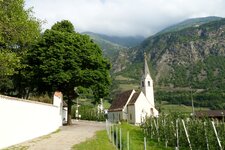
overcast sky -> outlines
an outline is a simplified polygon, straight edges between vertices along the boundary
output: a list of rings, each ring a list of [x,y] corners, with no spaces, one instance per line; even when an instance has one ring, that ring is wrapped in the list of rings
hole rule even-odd
[[[135,35],[149,36],[161,30],[166,27],[190,18],[210,16],[216,16],[225,17],[225,0],[26,0],[26,8],[33,7],[34,16],[42,20],[46,20],[46,22],[43,26],[44,29],[49,28],[58,21],[64,20],[66,19],[71,21],[75,27],[75,30],[79,32],[89,31],[99,33],[110,35],[123,36],[137,36]]]

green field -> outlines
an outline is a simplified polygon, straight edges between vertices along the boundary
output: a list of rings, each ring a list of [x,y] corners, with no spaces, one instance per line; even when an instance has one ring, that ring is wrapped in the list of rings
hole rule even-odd
[[[127,131],[129,131],[129,138],[130,136],[129,146],[130,150],[143,150],[144,148],[144,135],[142,130],[140,127],[132,125],[125,123],[120,124],[122,125],[118,125],[116,126],[122,129],[122,138],[123,140],[122,145],[123,149],[127,149]],[[102,130],[104,131],[100,131],[96,132],[96,136],[93,138],[89,139],[86,141],[77,145],[74,145],[72,149],[73,150],[116,150],[116,148],[109,139],[107,134],[106,130]],[[148,137],[146,147],[147,149],[156,150],[169,150],[173,148],[165,148],[164,145],[159,144],[153,141],[151,141]]]
[[[74,145],[72,149],[73,150],[116,150],[116,149],[108,139],[107,135],[106,130],[102,130],[104,131],[100,131],[96,132],[96,136],[94,138],[88,139],[88,140],[77,145]]]
[[[192,111],[192,107],[190,106],[183,105],[167,104],[163,104],[159,107],[161,107],[161,112],[166,113],[191,113]],[[205,110],[209,110],[209,108],[201,107],[194,107],[195,112],[196,111]]]

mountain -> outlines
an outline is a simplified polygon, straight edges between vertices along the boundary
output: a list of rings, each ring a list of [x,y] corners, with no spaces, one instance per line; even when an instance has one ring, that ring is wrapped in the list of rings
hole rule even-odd
[[[138,84],[141,72],[144,51],[148,57],[152,75],[155,82],[155,88],[157,89],[156,98],[160,101],[167,101],[178,104],[186,104],[191,105],[191,97],[195,98],[195,105],[202,106],[208,106],[214,109],[225,109],[225,55],[225,19],[218,19],[220,20],[212,21],[196,26],[189,26],[183,29],[157,34],[148,38],[138,46],[128,50],[127,63],[123,70],[122,70],[114,75],[127,78],[126,84]],[[115,81],[120,83],[122,81]],[[191,22],[190,20],[186,22]]]
[[[100,46],[103,51],[104,55],[110,59],[112,63],[112,72],[114,73],[119,72],[125,69],[127,64],[128,62],[129,64],[128,57],[128,50],[129,46],[136,46],[141,43],[144,39],[144,37],[123,37],[109,36],[101,34],[99,34],[91,32],[84,32],[83,34],[89,35],[94,41],[95,42]]]
[[[207,23],[214,21],[217,21],[222,19],[221,17],[211,16],[207,17],[199,18],[193,18],[186,20],[174,25],[168,27],[164,29],[156,34],[157,35],[170,32],[174,32],[179,31],[186,28],[192,27],[196,27],[201,25]]]
[[[144,41],[145,38],[142,36],[127,36],[123,37],[115,36],[110,36],[102,34],[95,33],[91,32],[84,32],[84,34],[86,34],[95,39],[97,38],[98,39],[104,39],[102,40],[106,41],[119,45],[123,47],[127,47],[128,48],[133,47],[138,45],[143,41]]]

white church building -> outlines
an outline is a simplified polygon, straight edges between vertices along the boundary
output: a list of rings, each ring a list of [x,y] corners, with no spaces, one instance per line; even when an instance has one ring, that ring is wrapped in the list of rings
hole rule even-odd
[[[117,99],[114,100],[108,111],[108,117],[109,121],[114,122],[118,122],[123,120],[133,124],[137,124],[137,125],[142,123],[145,122],[146,118],[152,116],[157,117],[158,115],[158,109],[157,111],[155,107],[154,98],[153,81],[151,77],[146,58],[146,54],[144,60],[144,69],[143,74],[141,80],[141,91],[137,91],[133,90],[126,91],[118,95]]]

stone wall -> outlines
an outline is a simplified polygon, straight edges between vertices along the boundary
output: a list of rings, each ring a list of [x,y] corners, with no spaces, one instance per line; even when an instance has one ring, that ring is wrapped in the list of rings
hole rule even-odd
[[[44,135],[51,133],[58,129],[62,124],[62,96],[55,94],[54,99],[53,105],[49,104],[31,101],[0,95],[0,149],[16,144]],[[60,93],[62,92],[57,92]]]

